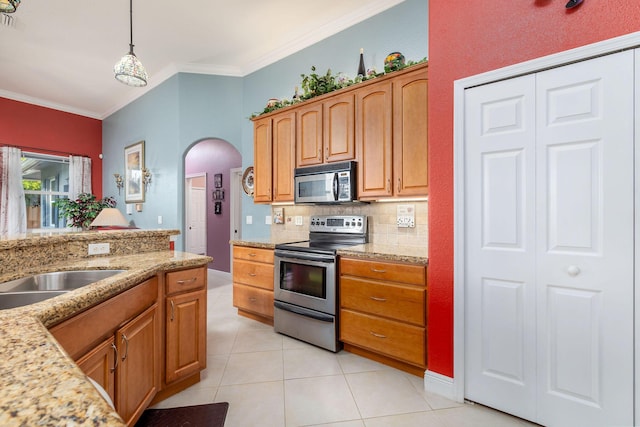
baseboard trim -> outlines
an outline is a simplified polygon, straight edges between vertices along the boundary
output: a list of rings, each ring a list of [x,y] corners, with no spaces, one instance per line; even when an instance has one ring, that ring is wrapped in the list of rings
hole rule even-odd
[[[459,398],[455,379],[443,375],[438,373],[427,370],[424,375],[424,385],[425,391],[439,395],[454,401],[462,402],[464,400]]]

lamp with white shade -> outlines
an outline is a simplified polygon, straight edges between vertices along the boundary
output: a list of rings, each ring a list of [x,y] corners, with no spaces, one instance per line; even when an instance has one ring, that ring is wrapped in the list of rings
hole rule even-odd
[[[90,225],[92,227],[129,227],[129,222],[117,208],[103,208],[97,216]]]

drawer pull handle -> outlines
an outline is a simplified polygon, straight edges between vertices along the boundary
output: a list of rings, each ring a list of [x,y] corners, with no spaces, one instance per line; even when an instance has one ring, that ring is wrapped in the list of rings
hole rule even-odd
[[[126,361],[125,360],[128,356],[128,349],[129,341],[125,334],[123,332],[121,340],[125,345],[125,353],[122,357],[122,361]]]
[[[375,301],[382,302],[386,302],[387,300],[386,298],[382,298],[378,297],[370,296],[370,300],[371,299]]]
[[[374,333],[376,332],[369,331],[371,332],[369,333],[375,337],[384,339],[387,338],[385,335]]]
[[[249,276],[254,277],[258,275],[255,273],[249,273]]]
[[[178,279],[177,284],[182,285],[189,283],[192,283],[196,281],[197,279],[197,277],[193,277],[193,278],[185,280],[179,280]]]
[[[254,257],[258,254],[254,253],[249,253],[248,255],[251,257]]]
[[[385,273],[388,272],[384,269],[381,269],[371,268],[371,271],[375,273]]]
[[[249,299],[250,303],[251,301],[252,303],[257,301],[258,300],[254,297],[250,297]]]
[[[118,361],[119,357],[117,348],[115,344],[112,341],[111,346],[113,348],[115,356],[115,360],[113,368],[110,369],[110,372],[114,372],[116,369],[118,365]]]
[[[170,320],[172,322],[174,321],[174,317],[175,305],[173,300],[170,300],[171,309],[171,313]]]

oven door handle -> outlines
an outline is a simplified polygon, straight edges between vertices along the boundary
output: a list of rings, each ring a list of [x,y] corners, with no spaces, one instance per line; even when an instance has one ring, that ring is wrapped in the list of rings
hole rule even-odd
[[[326,255],[316,254],[310,255],[305,253],[292,251],[288,251],[276,250],[274,255],[281,260],[291,259],[293,260],[297,260],[314,261],[320,263],[335,263],[335,257],[330,255]]]
[[[294,306],[290,304],[286,304],[276,300],[273,306],[282,310],[290,312],[317,320],[329,323],[334,323],[334,316],[329,315]]]

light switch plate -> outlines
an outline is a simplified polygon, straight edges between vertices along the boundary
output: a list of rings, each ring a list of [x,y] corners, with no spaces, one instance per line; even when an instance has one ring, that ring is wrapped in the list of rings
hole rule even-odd
[[[295,216],[295,225],[298,226],[302,226],[303,224],[303,217],[301,216]]]
[[[272,220],[272,216],[271,215],[267,215],[266,217],[265,215],[265,223],[266,225],[270,225]]]
[[[251,215],[247,215],[246,218],[246,224],[248,224],[248,225],[252,224],[253,220],[252,216]]]

